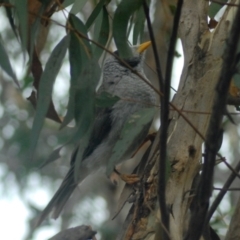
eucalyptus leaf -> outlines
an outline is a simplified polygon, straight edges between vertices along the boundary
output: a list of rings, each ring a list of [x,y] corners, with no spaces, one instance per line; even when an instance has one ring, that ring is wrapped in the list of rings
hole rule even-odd
[[[79,40],[74,32],[70,32],[69,54],[70,70],[70,74],[71,78],[70,81],[69,98],[68,103],[66,116],[65,116],[60,128],[62,128],[66,126],[70,122],[74,119],[75,99],[76,90],[78,86],[80,79],[80,74],[82,70],[83,66],[81,55],[81,52],[85,50],[83,48],[82,50],[82,45],[80,45]]]
[[[212,19],[214,18],[219,11],[224,5],[223,4],[227,2],[227,0],[223,0],[221,1],[222,3],[220,4],[212,2],[210,3],[208,13],[209,13],[209,17]]]
[[[86,27],[89,29],[96,19],[100,13],[106,1],[107,0],[100,0],[89,17],[86,23]]]
[[[109,36],[109,29],[110,31],[109,22],[108,13],[105,7],[103,7],[101,12],[98,16],[94,27],[94,40],[103,46],[105,46],[107,43]],[[96,59],[98,60],[101,56],[104,50],[101,48],[95,45],[93,47],[93,54],[95,58]]]
[[[75,182],[78,182],[79,177],[81,176],[81,165],[83,158],[83,153],[84,151],[87,147],[89,143],[89,141],[91,134],[93,125],[93,121],[90,121],[88,125],[88,130],[82,137],[80,143],[79,141],[79,146],[78,150],[74,164],[74,178]],[[74,135],[77,136],[78,133]],[[75,140],[74,138],[73,140]]]
[[[32,62],[33,54],[34,44],[40,28],[41,22],[41,18],[39,16],[41,16],[45,9],[45,5],[42,5],[40,9],[39,8],[38,17],[37,15],[34,22],[31,27],[30,32],[29,47],[30,45],[29,50],[29,57],[30,55],[29,63],[31,66]]]
[[[99,67],[97,62],[93,59],[93,60],[88,62],[88,63],[82,71],[79,78],[79,84],[78,84],[75,96],[75,119],[80,128],[83,128],[83,132],[87,132],[88,124],[91,122],[93,115],[95,104],[95,90],[99,80],[100,76],[100,67]],[[84,124],[83,126],[81,125]]]
[[[80,77],[81,81],[75,94],[75,117],[77,129],[74,138],[81,140],[81,148],[86,148],[83,146],[87,146],[88,142],[92,129],[93,123],[95,119],[95,91],[100,75],[100,69],[97,62],[93,59],[91,62],[90,60],[81,73]],[[82,155],[83,151],[78,151],[78,153],[75,161],[74,176],[76,181],[79,173],[79,172],[82,159]]]
[[[13,8],[11,8],[7,6],[5,6],[5,8],[7,16],[8,19],[11,27],[17,39],[18,39],[17,29],[15,25],[14,20],[12,9]],[[4,3],[3,2],[10,4],[10,1],[8,0],[3,1],[1,0],[0,3]]]
[[[1,40],[0,42],[0,65],[5,72],[12,78],[17,85],[19,87],[20,87],[19,83],[13,70],[9,59],[6,51],[3,45],[2,44]]]
[[[145,15],[143,9],[143,7],[142,7],[136,12],[134,28],[133,33],[133,45],[137,45],[138,41],[139,38],[141,44],[143,41],[144,25],[145,19]]]
[[[76,35],[79,40],[79,42],[82,46],[84,50],[85,51],[81,51],[81,58],[82,58],[86,59],[82,62],[85,63],[90,59],[91,59],[92,55],[92,49],[91,45],[87,39],[85,39],[88,38],[87,29],[83,22],[77,17],[72,14],[70,14],[69,18],[69,22],[73,28],[75,31],[76,29]],[[84,35],[85,37],[85,38],[83,37],[80,35]]]
[[[124,155],[129,152],[129,148],[132,146],[137,144],[139,139],[142,137],[143,132],[146,132],[149,128],[153,119],[155,113],[155,109],[153,108],[144,108],[135,113],[131,115],[124,125],[120,134],[119,138],[114,147],[110,159],[108,160],[107,171],[107,175],[109,176],[112,172],[114,170],[114,166],[119,163],[119,160],[126,156]]]
[[[28,0],[24,0],[18,1],[20,0],[15,0],[15,6],[16,12],[18,16],[19,23],[20,33],[22,44],[23,51],[27,49],[28,29]]]
[[[86,4],[87,0],[75,0],[72,7],[70,11],[70,13],[75,14],[76,14],[81,11],[85,4]]]
[[[51,98],[53,86],[54,82],[62,64],[63,59],[66,53],[67,48],[69,43],[69,37],[65,36],[57,45],[52,52],[47,62],[43,73],[41,77],[38,92],[38,99],[36,109],[36,114],[33,123],[30,140],[31,138],[30,152],[30,156],[32,156],[36,147],[40,132],[42,128],[44,119],[48,110],[49,105],[51,101]]]
[[[79,1],[77,0],[64,0],[64,2],[62,4],[64,8],[65,8],[72,4],[76,1]]]
[[[43,162],[43,164],[39,167],[42,168],[49,164],[50,163],[51,163],[60,158],[60,152],[65,145],[63,146],[61,146],[54,150],[47,159],[47,160]]]
[[[118,101],[120,100],[120,98],[116,96],[112,96],[112,95],[106,92],[103,92],[95,98],[95,103],[96,107],[104,108],[111,107]]]
[[[142,4],[142,0],[128,1],[130,0],[122,0],[118,6],[118,8],[116,9],[113,21],[113,36],[121,57],[124,58],[128,58],[132,56],[132,54],[129,46],[128,45],[128,41],[127,32],[129,20],[132,15]]]

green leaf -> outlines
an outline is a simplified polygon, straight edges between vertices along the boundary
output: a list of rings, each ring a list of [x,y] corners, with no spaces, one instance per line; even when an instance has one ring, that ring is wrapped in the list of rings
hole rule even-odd
[[[129,39],[129,37],[132,31],[134,19],[134,15],[132,15],[129,20],[128,28],[127,33],[127,39]]]
[[[29,54],[30,58],[29,61],[29,65],[33,64],[32,63],[33,52],[35,41],[39,31],[41,24],[41,18],[39,16],[42,16],[42,14],[44,11],[46,7],[44,4],[43,4],[39,10],[38,13],[38,17],[37,15],[34,22],[31,27],[30,32],[29,47],[30,45],[29,50]]]
[[[12,66],[11,68],[11,64],[6,51],[4,47],[1,42],[0,40],[0,65],[5,72],[12,78],[17,85],[19,87],[20,87],[19,83],[14,72],[13,71]]]
[[[106,92],[103,92],[95,98],[95,103],[96,107],[104,108],[111,107],[118,101],[120,100],[120,98],[116,96],[114,96]]]
[[[69,13],[76,14],[81,11],[85,4],[86,4],[87,0],[75,0],[75,1],[70,11],[71,12]]]
[[[143,9],[143,7],[142,7],[136,12],[134,28],[133,33],[133,45],[137,45],[138,41],[138,37],[139,39],[141,44],[143,41],[144,25],[145,19],[145,15]]]
[[[236,73],[236,75],[235,73],[232,80],[235,86],[240,89],[240,74]]]
[[[116,10],[113,21],[113,36],[121,57],[124,58],[128,58],[132,56],[132,54],[129,46],[128,43],[127,31],[129,20],[133,13],[141,6],[142,2],[142,0],[131,0],[133,1],[126,0],[122,0]]]
[[[79,138],[83,135],[84,135],[88,129],[89,123],[92,121],[94,113],[94,93],[90,87],[86,88],[82,88],[77,90],[75,96],[75,111],[74,113],[77,124],[78,125],[80,130],[79,131],[78,136],[79,134]]]
[[[43,73],[41,77],[39,87],[38,94],[38,98],[35,117],[33,123],[30,140],[31,138],[30,155],[31,156],[32,156],[36,147],[40,132],[42,128],[44,119],[48,109],[51,99],[52,91],[54,82],[62,64],[63,59],[66,53],[69,41],[69,37],[65,36],[57,45],[52,52],[47,62]]]
[[[24,0],[18,1],[20,0],[15,0],[15,6],[16,12],[18,16],[19,21],[20,33],[21,38],[22,42],[22,46],[23,50],[26,50],[27,48],[28,30],[28,0]]]
[[[74,32],[72,30],[70,33],[69,55],[70,67],[70,75],[71,75],[69,95],[69,100],[67,110],[68,108],[66,115],[62,124],[60,128],[64,127],[77,116],[75,115],[76,111],[76,104],[75,106],[76,99],[77,91],[81,88],[88,89],[86,82],[87,80],[90,85],[94,79],[84,80],[83,72],[87,65],[91,64],[92,52],[92,48],[88,41],[82,38]],[[69,18],[69,21],[73,28],[79,32],[87,36],[87,30],[84,24],[75,16],[71,14]]]
[[[80,135],[85,133],[92,118],[93,118],[95,103],[95,92],[100,76],[101,72],[97,62],[93,59],[94,60],[89,61],[87,65],[85,66],[81,72],[79,79],[81,81],[79,81],[75,95],[75,112],[74,114],[77,125],[82,129]]]
[[[96,21],[94,29],[94,40],[103,46],[105,46],[107,43],[109,36],[109,24],[108,13],[105,7],[103,7],[102,10],[98,16],[96,20]],[[96,59],[98,60],[101,56],[104,50],[101,48],[95,45],[93,45],[93,54],[95,58]]]
[[[14,21],[13,15],[12,8],[11,8],[7,6],[5,6],[6,13],[11,27],[17,39],[18,39],[18,36],[16,27]],[[3,2],[10,4],[10,1],[8,0],[1,0],[0,3],[5,3]]]
[[[119,138],[114,147],[112,151],[112,155],[108,161],[107,170],[107,175],[109,176],[112,172],[114,168],[115,165],[119,163],[119,161],[123,158],[125,153],[128,152],[129,148],[133,144],[137,142],[138,142],[138,138],[141,134],[142,130],[147,127],[150,127],[150,125],[154,116],[155,110],[154,108],[144,108],[135,113],[131,115],[124,125],[120,134]]]
[[[72,4],[76,1],[78,0],[64,0],[64,2],[62,4],[64,8],[65,8]]]
[[[94,120],[95,120],[95,92],[96,86],[99,80],[100,74],[100,69],[97,62],[93,58],[93,60],[88,62],[88,63],[81,73],[80,77],[81,81],[75,95],[75,117],[77,128],[75,138],[81,139],[81,149],[86,145],[87,146],[90,136]],[[82,155],[83,151],[79,152],[75,161],[74,176],[76,181],[78,176],[80,169],[82,159]]]
[[[88,38],[87,29],[86,27],[81,20],[72,14],[70,14],[69,17],[69,21],[73,28],[77,31],[78,35],[76,33],[76,35],[78,38],[80,43],[84,49],[81,54],[85,54],[85,55],[81,57],[85,59],[83,62],[83,63],[90,59],[92,54],[92,50],[91,45],[87,39],[86,38],[82,38],[81,35],[83,35]]]
[[[47,160],[42,163],[44,164],[41,164],[40,168],[42,168],[49,164],[50,163],[51,163],[60,158],[60,153],[61,149],[66,145],[62,145],[64,146],[61,146],[54,150],[47,159]]]
[[[79,145],[78,151],[75,162],[74,163],[74,178],[75,182],[78,182],[79,176],[81,176],[81,165],[83,158],[82,158],[84,150],[86,149],[89,143],[89,141],[91,134],[93,125],[91,121],[88,126],[88,131],[82,136],[81,141],[80,140],[78,147]],[[76,134],[75,136],[77,136]]]
[[[209,6],[209,12],[208,10],[209,16],[209,17],[213,19],[219,11],[224,5],[223,4],[227,2],[227,0],[223,0],[221,1],[222,3],[220,4],[212,2],[211,3]]]
[[[60,128],[62,129],[63,128],[72,121],[74,117],[75,105],[75,96],[78,84],[79,84],[80,79],[79,79],[81,71],[82,71],[83,65],[81,56],[82,54],[81,52],[85,50],[83,48],[82,50],[82,45],[80,45],[79,41],[75,33],[71,31],[70,34],[69,52],[70,72],[71,77],[70,81],[69,98],[68,103],[66,116],[65,116]]]
[[[89,17],[86,23],[87,30],[88,29],[89,29],[96,19],[100,13],[106,1],[107,0],[100,0]]]

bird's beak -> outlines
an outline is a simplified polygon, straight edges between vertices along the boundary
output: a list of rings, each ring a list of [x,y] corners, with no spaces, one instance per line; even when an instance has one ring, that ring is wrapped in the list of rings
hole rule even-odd
[[[151,41],[149,41],[147,42],[143,43],[137,48],[137,52],[141,54],[142,53],[151,45]]]

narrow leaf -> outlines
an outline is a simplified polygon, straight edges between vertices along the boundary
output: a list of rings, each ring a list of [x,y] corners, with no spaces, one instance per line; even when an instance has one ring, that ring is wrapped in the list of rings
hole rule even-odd
[[[143,130],[145,131],[145,130],[149,128],[151,123],[154,116],[154,112],[155,112],[154,108],[145,108],[131,115],[123,127],[118,140],[115,145],[113,149],[112,154],[109,160],[108,159],[107,173],[108,177],[112,172],[113,170],[115,165],[119,163],[119,160],[123,160],[122,159],[131,146],[131,145],[135,143],[135,144],[139,142],[138,137],[140,137]]]
[[[222,3],[220,4],[212,2],[210,3],[209,8],[209,12],[208,10],[209,14],[209,17],[213,19],[219,11],[224,5],[223,4],[227,2],[227,0],[223,0],[221,1]]]
[[[94,40],[103,46],[105,46],[108,40],[109,36],[109,24],[108,13],[105,7],[103,7],[101,12],[98,16],[95,24],[94,31]],[[95,45],[93,47],[93,54],[96,60],[97,58],[97,60],[101,57],[103,50],[103,49]]]
[[[96,19],[100,13],[100,12],[106,1],[107,0],[100,0],[89,17],[86,23],[87,30],[88,29],[89,29]]]
[[[83,65],[81,55],[81,51],[85,51],[81,48],[81,46],[77,37],[74,32],[70,32],[69,54],[70,69],[70,73],[71,77],[70,81],[69,98],[68,103],[66,116],[65,116],[62,124],[60,128],[62,129],[63,128],[72,121],[74,117],[75,101],[75,96],[78,84],[79,84],[79,80],[80,74],[82,70]]]
[[[17,39],[18,39],[17,31],[14,21],[12,10],[10,7],[5,6],[6,13],[11,27]],[[6,1],[0,1],[0,3],[3,2],[8,3],[10,4],[9,0],[4,0]]]
[[[129,20],[132,14],[141,6],[142,2],[141,0],[130,1],[128,0],[122,0],[118,6],[118,7],[115,13],[113,21],[113,36],[118,49],[121,57],[126,58],[128,58],[132,56],[132,54],[129,45],[128,47],[128,42],[127,31]]]
[[[83,158],[82,158],[84,150],[86,149],[89,143],[89,141],[91,134],[93,124],[93,121],[90,121],[88,125],[88,129],[86,133],[83,136],[82,134],[81,140],[79,145],[79,149],[77,154],[76,159],[74,163],[74,176],[75,182],[78,182],[79,176],[81,176],[81,165]],[[76,135],[75,133],[75,140],[78,135],[78,131]],[[80,131],[82,130],[80,129],[79,129]]]
[[[116,102],[120,100],[120,98],[116,96],[112,96],[112,95],[106,92],[103,92],[95,98],[95,103],[96,107],[106,108],[108,107],[112,107]]]
[[[64,146],[61,146],[54,150],[47,159],[47,160],[43,162],[43,164],[39,167],[42,168],[49,164],[50,163],[51,163],[60,158],[60,153],[61,149],[66,145],[62,145]]]
[[[38,98],[36,110],[36,114],[33,123],[30,140],[31,139],[30,153],[32,157],[34,151],[36,147],[40,132],[42,128],[44,119],[46,114],[48,110],[49,105],[51,101],[51,96],[54,82],[57,75],[59,71],[68,46],[69,38],[68,36],[65,36],[57,45],[54,49],[46,64],[46,66],[40,80],[39,88],[38,93]]]
[[[64,0],[64,2],[62,4],[64,8],[65,8],[74,3],[76,1],[74,0]]]
[[[10,61],[8,57],[7,53],[4,47],[1,42],[0,40],[0,65],[5,72],[12,78],[17,85],[19,87],[20,87],[19,83],[16,77],[15,73],[14,73],[10,63]]]
[[[133,45],[136,45],[138,43],[138,39],[139,39],[141,44],[143,41],[143,37],[144,29],[145,15],[142,7],[136,12],[134,28],[133,33]]]
[[[81,81],[78,89],[75,96],[75,117],[77,128],[76,135],[80,141],[81,138],[81,147],[85,146],[82,144],[87,144],[91,133],[91,131],[95,117],[94,112],[95,114],[95,92],[96,86],[99,80],[100,74],[100,69],[97,62],[93,59],[92,61],[89,61],[85,68],[82,72],[80,76]],[[77,182],[78,175],[80,170],[82,158],[82,151],[76,157],[74,172],[74,177]]]
[[[99,80],[100,74],[100,69],[97,62],[94,60],[90,61],[89,61],[87,65],[83,69],[79,78],[79,83],[76,91],[75,98],[75,118],[76,122],[80,129],[82,129],[81,133],[80,135],[85,133],[87,131],[89,123],[90,123],[93,117],[94,110],[95,104],[95,92],[96,86]]]
[[[83,45],[84,49],[81,54],[85,54],[86,55],[81,57],[86,59],[83,62],[84,64],[87,60],[88,59],[92,58],[91,57],[92,52],[91,45],[87,39],[81,37],[81,35],[85,35],[83,36],[88,37],[87,30],[86,26],[85,26],[81,20],[72,14],[70,14],[69,18],[69,22],[73,28],[73,29],[77,31],[80,35],[75,34],[78,38],[81,45]]]
[[[39,9],[38,16],[36,16],[35,20],[30,29],[30,33],[29,46],[29,57],[30,55],[29,63],[31,66],[33,57],[33,52],[35,40],[38,34],[40,27],[41,21],[41,17],[40,19],[39,15],[40,17],[45,9],[45,5],[41,5],[43,6]]]
[[[23,50],[26,50],[27,48],[28,29],[28,4],[27,6],[28,0],[24,0],[18,1],[20,0],[15,0],[15,6],[19,21],[20,33],[21,38],[22,42],[22,46]]]
[[[81,11],[85,4],[86,4],[87,0],[75,0],[75,1],[70,11],[71,12],[69,13],[76,14]]]
[[[70,75],[71,75],[69,95],[68,110],[65,117],[63,122],[60,128],[64,127],[71,121],[72,121],[75,116],[75,112],[76,106],[75,104],[76,100],[76,91],[80,88],[87,88],[84,84],[84,77],[85,76],[81,75],[86,65],[87,67],[92,56],[92,48],[88,41],[82,38],[75,32],[71,31],[70,36],[69,52],[70,68]],[[77,32],[87,36],[87,30],[85,26],[80,19],[75,16],[71,14],[69,18],[69,22],[71,25]],[[87,82],[91,83],[91,79]]]

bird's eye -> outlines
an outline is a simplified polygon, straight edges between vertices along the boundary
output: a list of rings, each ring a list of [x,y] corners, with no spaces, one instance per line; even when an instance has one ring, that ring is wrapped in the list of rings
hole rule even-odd
[[[135,67],[140,63],[140,59],[138,58],[134,58],[130,59],[126,60],[126,61],[130,66],[134,68]]]
[[[108,83],[109,85],[113,85],[115,83],[113,81],[109,81]]]

